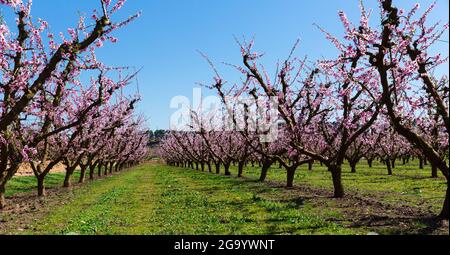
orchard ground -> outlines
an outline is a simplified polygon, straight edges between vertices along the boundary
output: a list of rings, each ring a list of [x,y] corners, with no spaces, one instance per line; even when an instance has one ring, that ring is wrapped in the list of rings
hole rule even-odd
[[[68,190],[60,188],[64,175],[59,173],[52,174],[47,178],[48,198],[38,200],[35,196],[35,177],[16,177],[9,183],[7,197],[11,206],[0,213],[0,234],[199,234],[366,234],[374,232],[381,234],[449,234],[448,222],[435,219],[443,202],[446,184],[444,178],[430,179],[431,171],[427,166],[424,170],[418,170],[418,162],[412,162],[406,165],[398,165],[393,176],[388,176],[384,165],[376,164],[371,169],[363,162],[358,165],[357,173],[350,173],[350,168],[345,166],[343,180],[348,195],[342,199],[333,199],[331,179],[328,172],[317,163],[310,172],[305,165],[297,171],[294,189],[284,189],[285,170],[274,167],[270,169],[267,183],[257,183],[259,167],[246,167],[245,178],[229,177],[188,169],[172,167],[153,162],[145,164],[109,177],[93,181],[81,186],[76,186]],[[238,169],[232,168],[234,176]]]

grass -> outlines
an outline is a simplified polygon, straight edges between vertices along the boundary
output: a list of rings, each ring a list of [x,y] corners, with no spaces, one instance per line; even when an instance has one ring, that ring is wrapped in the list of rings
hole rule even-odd
[[[431,179],[431,167],[426,165],[424,169],[419,169],[419,164],[417,160],[404,165],[397,161],[397,167],[393,170],[394,176],[388,176],[386,166],[378,162],[374,162],[370,169],[364,160],[357,165],[357,172],[352,174],[349,165],[343,165],[342,181],[345,189],[364,196],[370,196],[377,193],[377,198],[384,202],[399,205],[405,205],[413,207],[427,207],[436,214],[440,212],[445,195],[446,187],[446,179],[439,173],[440,177],[437,179]],[[324,188],[332,190],[332,184],[331,175],[325,168],[316,163],[313,167],[313,171],[309,171],[307,165],[301,166],[297,171],[295,177],[295,184]],[[286,171],[277,167],[271,167],[267,176],[268,180],[276,180],[281,182],[285,182],[286,176]],[[260,168],[256,166],[254,167],[249,166],[244,174],[250,178],[258,178],[260,173]],[[232,167],[231,171],[235,174],[237,173],[236,167]]]
[[[147,164],[108,178],[86,183],[84,186],[71,190],[70,194],[51,199],[60,199],[60,203],[48,209],[48,212],[29,223],[25,231],[11,231],[21,234],[107,234],[155,235],[160,234],[335,234],[365,234],[375,230],[365,226],[357,226],[349,227],[351,221],[337,205],[338,201],[327,198],[320,202],[305,198],[300,198],[294,191],[270,186],[253,181],[259,174],[259,167],[246,167],[245,175],[251,180],[245,180],[178,168],[152,164]],[[344,167],[343,181],[347,190],[375,198],[387,203],[398,203],[416,207],[428,207],[437,213],[440,209],[445,191],[445,180],[428,178],[431,170],[418,170],[414,164],[399,166],[394,170],[395,176],[387,176],[383,164],[377,164],[371,169],[360,164],[356,174],[351,174],[349,167]],[[295,183],[312,187],[332,189],[329,173],[322,166],[314,165],[314,171],[308,171],[305,166],[297,171]],[[16,177],[8,185],[8,195],[31,192],[35,189],[34,177]],[[274,166],[269,172],[268,179],[285,182],[285,171]],[[64,174],[50,174],[46,184],[49,188],[60,187]],[[397,233],[397,229],[390,229],[383,233]],[[231,171],[236,172],[234,166]]]
[[[37,182],[35,176],[21,176],[19,177],[15,177],[10,180],[7,185],[6,192],[7,197],[20,194],[33,192],[37,192]],[[65,173],[53,173],[47,175],[45,181],[45,186],[47,190],[61,187],[64,181]],[[80,175],[78,171],[73,174],[72,178],[73,182],[77,181]]]

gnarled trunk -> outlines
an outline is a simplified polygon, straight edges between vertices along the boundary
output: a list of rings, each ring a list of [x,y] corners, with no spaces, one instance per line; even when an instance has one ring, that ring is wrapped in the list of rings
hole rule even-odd
[[[260,182],[264,182],[266,179],[268,171],[273,163],[269,161],[264,161],[266,162],[263,162],[260,176],[259,180]]]
[[[5,185],[4,183],[0,183],[0,209],[4,209],[6,207],[5,190]]]
[[[432,166],[432,178],[438,178],[438,169],[433,163]]]
[[[71,187],[71,178],[76,169],[77,165],[75,163],[73,166],[67,167],[66,172],[66,173],[63,186],[64,187],[66,188]]]
[[[215,163],[215,166],[216,174],[220,174],[220,163]]]
[[[288,168],[287,169],[287,182],[286,186],[289,188],[292,188],[293,186],[295,174],[297,167],[290,167]]]
[[[387,166],[388,174],[389,175],[393,175],[391,164],[391,160],[389,158],[385,160],[386,166]]]
[[[344,197],[344,189],[342,183],[342,177],[341,179],[342,171],[341,166],[330,166],[329,169],[332,175],[333,184],[334,188],[334,197],[336,198],[340,198]]]
[[[231,163],[224,163],[225,174],[226,176],[230,176],[231,174],[230,170],[229,172],[230,164]]]
[[[240,161],[238,164],[238,177],[243,177],[243,173],[245,164],[245,161]]]
[[[310,161],[309,163],[308,161],[308,170],[311,171],[313,170],[313,167],[314,161]]]
[[[43,197],[46,196],[45,183],[45,176],[41,175],[43,176],[38,176],[37,179],[37,183],[38,195],[39,197]]]
[[[80,183],[84,183],[85,179],[86,172],[87,168],[87,165],[81,165],[80,175],[79,180],[78,182]]]
[[[443,208],[439,216],[439,217],[444,219],[449,220],[449,206],[450,208],[449,201],[450,192],[449,188],[448,177],[447,179],[447,189],[445,198]]]
[[[349,161],[349,162],[351,169],[351,173],[356,173],[356,168],[357,162],[353,161]]]
[[[372,168],[373,166],[373,159],[367,159],[367,161],[369,168]]]

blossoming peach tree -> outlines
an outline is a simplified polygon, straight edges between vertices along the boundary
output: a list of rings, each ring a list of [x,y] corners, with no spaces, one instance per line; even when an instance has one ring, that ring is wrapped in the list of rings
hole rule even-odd
[[[12,0],[1,0],[0,4],[16,15],[15,28],[3,21],[0,25],[0,108],[0,208],[5,206],[5,190],[7,182],[14,176],[22,164],[29,162],[38,181],[38,195],[45,195],[44,179],[53,166],[61,162],[65,163],[69,173],[81,164],[85,164],[85,157],[94,150],[88,147],[95,141],[94,136],[103,139],[108,137],[118,143],[121,139],[111,134],[110,129],[105,123],[104,130],[97,126],[97,121],[108,119],[108,114],[105,110],[115,96],[115,92],[128,84],[135,74],[127,76],[117,81],[107,77],[108,71],[114,70],[97,60],[95,51],[107,41],[114,43],[118,40],[111,34],[116,30],[126,25],[138,17],[139,13],[134,15],[123,21],[115,23],[111,17],[124,5],[125,0],[119,0],[114,3],[110,0],[99,0],[99,10],[94,10],[90,17],[81,17],[76,25],[59,34],[59,38],[49,30],[50,25],[42,19],[34,19],[31,14],[32,1]],[[82,74],[98,72],[98,78],[92,78],[90,82],[83,82]],[[138,130],[143,127],[124,120],[121,125],[115,128],[132,127]],[[143,152],[141,146],[134,151]],[[123,118],[133,115],[128,112]],[[129,155],[130,159],[135,159],[135,155]],[[131,150],[131,146],[125,146]]]

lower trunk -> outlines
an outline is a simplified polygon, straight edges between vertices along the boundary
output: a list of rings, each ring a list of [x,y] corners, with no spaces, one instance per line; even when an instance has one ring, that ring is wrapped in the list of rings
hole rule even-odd
[[[356,163],[354,162],[350,162],[351,169],[351,173],[356,173]]]
[[[77,182],[82,183],[84,183],[85,179],[86,172],[87,166],[81,166],[79,181]]]
[[[449,201],[449,197],[450,193],[448,180],[447,181],[447,189],[445,198],[443,208],[439,216],[439,217],[444,219],[449,220],[449,206],[450,208]]]
[[[43,197],[46,196],[45,185],[45,176],[38,176],[37,179],[37,183],[38,195],[39,197]]]
[[[94,172],[95,168],[93,167],[91,168],[90,166],[89,173],[89,179],[92,180],[94,179]]]
[[[271,162],[265,162],[262,164],[262,168],[259,180],[260,182],[264,182],[266,179],[268,171],[272,164]]]
[[[438,168],[434,165],[432,165],[432,178],[438,178]]]
[[[205,170],[205,163],[203,162],[200,163],[201,167],[201,171],[204,172]]]
[[[390,159],[386,159],[385,162],[387,167],[388,173],[388,175],[393,175],[391,164],[391,160]]]
[[[5,184],[0,184],[0,209],[4,209],[6,207],[5,190]]]
[[[420,158],[419,159],[419,169],[424,169],[424,162],[422,157]]]
[[[216,174],[220,174],[220,163],[216,163],[215,166]]]
[[[367,161],[370,169],[371,167],[372,169],[373,164],[373,160],[372,159],[368,159]]]
[[[344,197],[344,189],[342,183],[342,177],[341,179],[342,170],[340,166],[333,166],[329,167],[329,169],[330,173],[331,171],[333,183],[334,189],[334,197],[336,198],[340,198]]]
[[[225,174],[226,176],[230,176],[231,174],[230,170],[229,172],[230,164],[231,163],[226,163],[228,164],[224,164]]]
[[[67,188],[71,186],[71,178],[73,171],[68,169],[66,172],[65,178],[64,181],[63,187]]]
[[[308,161],[308,170],[311,171],[313,170],[313,167],[314,161],[310,161],[309,163]]]
[[[114,163],[110,163],[109,166],[109,173],[112,174],[113,174],[114,167],[113,169],[114,166]]]
[[[395,158],[391,160],[391,164],[393,169],[395,169],[396,165],[396,159]]]
[[[211,162],[207,162],[208,172],[211,173],[212,171],[212,167]]]
[[[297,167],[291,167],[293,168],[288,168],[287,171],[287,184],[285,185],[289,188],[292,188],[293,186],[294,181],[295,173]]]
[[[244,161],[240,162],[238,164],[238,177],[243,177],[243,174],[245,163]]]

